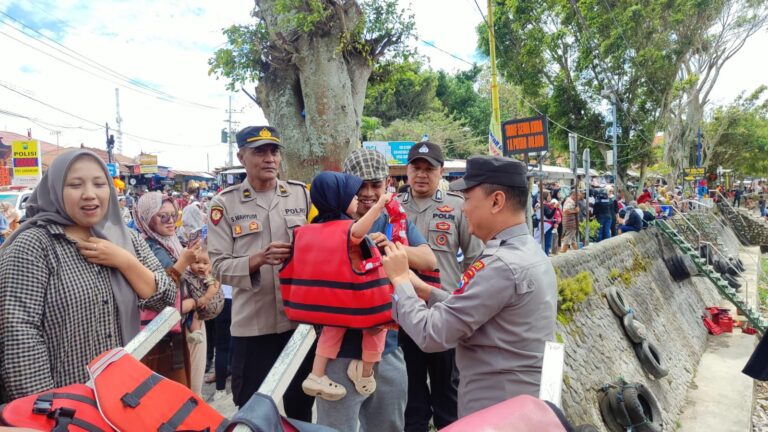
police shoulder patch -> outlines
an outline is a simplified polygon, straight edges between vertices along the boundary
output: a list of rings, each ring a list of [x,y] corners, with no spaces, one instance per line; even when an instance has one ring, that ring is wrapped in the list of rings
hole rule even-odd
[[[223,217],[224,213],[224,208],[218,205],[213,205],[210,210],[210,214],[209,217],[211,222],[216,226],[220,222]]]
[[[240,188],[240,184],[236,184],[228,187],[224,189],[219,193],[220,195],[223,194],[231,192]]]
[[[286,183],[299,186],[305,189],[307,189],[307,185],[306,184],[299,181],[291,180],[286,180]]]
[[[458,295],[462,294],[465,290],[467,285],[477,273],[485,267],[485,263],[480,259],[475,262],[469,266],[459,281],[459,285],[458,289],[454,291],[453,295]]]

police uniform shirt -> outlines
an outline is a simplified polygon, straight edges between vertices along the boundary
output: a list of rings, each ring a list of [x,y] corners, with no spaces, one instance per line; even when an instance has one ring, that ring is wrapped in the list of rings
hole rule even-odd
[[[278,181],[274,191],[260,192],[253,191],[247,179],[243,183],[227,188],[214,198],[210,206],[209,217],[208,251],[212,264],[214,277],[222,283],[233,286],[231,336],[244,337],[285,332],[296,327],[285,315],[279,284],[279,266],[265,265],[251,275],[249,271],[249,260],[251,255],[266,248],[271,242],[291,243],[293,229],[306,223],[310,203],[308,191],[302,183],[287,181]]]
[[[393,317],[398,323],[425,352],[437,352],[456,347],[456,361],[461,377],[458,395],[458,413],[462,417],[520,394],[538,395],[545,342],[554,340],[557,294],[555,271],[549,259],[529,234],[526,224],[507,228],[487,243],[479,258],[469,267],[462,277],[459,288],[453,295],[441,290],[432,290],[428,305],[418,298],[409,282],[396,285],[393,300]]]
[[[407,213],[408,219],[412,221],[427,240],[437,259],[437,264],[440,271],[441,287],[448,292],[452,292],[458,288],[458,281],[466,266],[473,262],[483,248],[482,242],[477,238],[469,234],[468,225],[461,210],[464,200],[460,195],[449,192],[445,193],[438,188],[432,197],[425,199],[419,199],[414,197],[408,192],[398,195],[399,199]],[[460,247],[464,254],[464,263],[459,263],[456,256]]]

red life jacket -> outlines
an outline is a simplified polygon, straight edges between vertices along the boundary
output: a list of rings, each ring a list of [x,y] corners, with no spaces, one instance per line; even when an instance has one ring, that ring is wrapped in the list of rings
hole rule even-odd
[[[109,424],[103,419],[97,405],[93,389],[83,384],[75,384],[68,386],[20,398],[0,406],[0,425],[4,426],[19,427],[56,432],[63,431],[69,431],[104,432],[113,430]]]
[[[94,385],[95,394],[103,417],[113,428],[122,432],[156,431],[160,432],[189,431],[223,432],[229,424],[223,417],[188,388],[153,372],[140,362],[121,348],[116,348],[99,356],[88,365],[88,370]]]
[[[354,270],[350,255],[350,230],[354,221],[342,220],[301,226],[294,230],[293,254],[280,272],[280,286],[286,314],[290,320],[312,324],[362,329],[375,327],[391,322],[391,297],[393,289],[382,267],[376,266],[365,272]],[[380,255],[374,244],[366,237],[360,245],[365,262]]]

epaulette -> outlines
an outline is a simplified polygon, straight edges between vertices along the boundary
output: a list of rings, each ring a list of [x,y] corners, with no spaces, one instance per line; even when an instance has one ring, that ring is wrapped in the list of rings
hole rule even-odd
[[[240,186],[239,184],[235,184],[224,189],[219,193],[220,195],[223,194],[228,193],[235,190],[239,188]]]
[[[463,201],[464,201],[464,196],[461,194],[454,192],[451,191],[447,191],[446,194],[452,196],[459,198]]]
[[[300,181],[292,180],[286,180],[286,184],[287,183],[294,185],[300,186],[305,189],[307,188],[307,185],[304,183]]]

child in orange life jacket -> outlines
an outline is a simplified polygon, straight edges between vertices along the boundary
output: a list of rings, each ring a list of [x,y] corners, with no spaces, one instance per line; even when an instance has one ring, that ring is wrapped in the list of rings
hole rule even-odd
[[[310,189],[311,199],[318,212],[312,223],[319,223],[352,218],[356,213],[358,204],[356,195],[363,182],[360,178],[352,175],[333,172],[322,172],[314,178]],[[339,351],[346,328],[325,326],[319,338],[312,371],[301,386],[306,394],[332,401],[342,399],[346,394],[346,388],[328,378],[325,371],[329,359],[335,359]],[[386,331],[376,328],[363,331],[362,373],[350,378],[355,384],[356,390],[363,395],[369,395],[375,390],[376,384],[373,374],[373,367],[381,358],[386,338]],[[354,267],[360,267],[361,255],[358,247],[392,196],[385,193],[374,206],[361,218],[352,225],[350,232],[350,243],[349,248]]]

